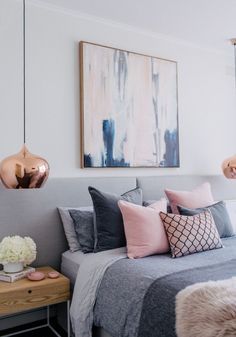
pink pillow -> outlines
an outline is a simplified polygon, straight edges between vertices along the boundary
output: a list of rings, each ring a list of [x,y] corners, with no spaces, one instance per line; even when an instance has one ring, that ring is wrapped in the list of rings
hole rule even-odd
[[[212,195],[210,183],[206,182],[191,191],[179,191],[166,189],[165,192],[168,199],[173,213],[178,214],[179,214],[178,210],[176,206],[179,205],[189,208],[199,208],[208,206],[214,203],[214,200]]]
[[[124,226],[127,243],[127,254],[129,258],[139,258],[144,257],[149,255],[165,253],[169,251],[169,245],[166,233],[158,212],[165,210],[166,213],[167,205],[167,201],[164,199],[162,199],[147,207],[140,206],[138,205],[121,200],[118,203],[120,209],[123,217]]]

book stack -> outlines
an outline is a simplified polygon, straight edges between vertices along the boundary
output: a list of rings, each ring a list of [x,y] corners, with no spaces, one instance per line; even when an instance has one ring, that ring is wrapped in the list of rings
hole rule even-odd
[[[0,281],[9,282],[11,283],[26,277],[30,273],[35,272],[35,268],[31,267],[27,267],[22,271],[14,273],[7,273],[3,271],[0,271]]]

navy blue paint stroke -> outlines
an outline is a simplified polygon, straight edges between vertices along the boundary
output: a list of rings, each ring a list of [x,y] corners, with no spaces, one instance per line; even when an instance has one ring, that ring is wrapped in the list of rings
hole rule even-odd
[[[102,151],[101,156],[101,158],[99,167],[129,167],[130,163],[125,162],[124,156],[123,155],[121,159],[115,159],[113,156],[114,143],[115,131],[115,124],[114,120],[111,119],[107,120],[103,120],[102,124],[102,128],[104,147],[104,154]],[[93,161],[93,157],[89,154],[84,154],[84,166],[87,167],[95,167]],[[122,143],[126,142],[126,136],[125,136]],[[122,149],[122,145],[121,143],[121,147]]]
[[[113,157],[113,151],[115,131],[115,122],[111,119],[109,120],[103,120],[102,126],[103,138],[104,143],[105,153],[101,152],[101,161],[99,167],[130,167],[130,163],[124,161],[124,157],[119,160],[114,158]],[[166,151],[163,157],[163,159],[160,163],[160,167],[179,167],[179,156],[178,133],[178,129],[171,132],[167,129],[165,132],[164,138],[166,147]],[[95,167],[93,164],[93,159],[91,154],[84,154],[84,167]],[[125,142],[126,138],[122,141]]]
[[[179,165],[179,155],[178,136],[178,132],[179,131],[175,130],[172,132],[171,132],[167,129],[165,132],[164,138],[166,146],[166,151],[164,155],[164,159],[160,164],[160,166],[165,167],[178,167]]]
[[[124,157],[119,160],[114,158],[113,157],[114,140],[115,134],[115,124],[114,120],[110,119],[108,120],[103,120],[103,139],[105,150],[105,157],[104,166],[109,167],[126,167],[130,166],[130,164],[125,162]]]
[[[103,139],[105,150],[105,166],[112,166],[113,158],[113,147],[114,143],[115,125],[114,120],[110,119],[111,120],[103,120],[102,126],[103,128]]]
[[[84,167],[92,167],[93,166],[92,163],[92,158],[90,154],[84,154]]]

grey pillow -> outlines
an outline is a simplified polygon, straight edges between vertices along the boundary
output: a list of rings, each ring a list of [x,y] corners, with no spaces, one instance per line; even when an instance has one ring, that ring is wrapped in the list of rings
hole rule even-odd
[[[224,200],[226,208],[228,212],[233,228],[234,234],[236,234],[236,200]]]
[[[71,207],[58,207],[58,209],[62,222],[68,245],[71,252],[75,252],[81,248],[78,241],[77,235],[75,231],[74,224],[73,220],[70,215],[69,210],[72,209],[88,211],[88,210],[93,211],[93,207],[92,206],[89,206],[85,207],[77,207],[79,208]]]
[[[73,220],[75,230],[79,244],[83,253],[87,253],[95,251],[94,250],[94,223],[93,218],[94,214],[93,209],[91,210],[83,210],[71,209],[73,210],[69,210],[69,212]]]
[[[145,201],[144,199],[143,204],[144,205],[142,206],[147,207],[157,202],[159,200],[147,200]],[[172,213],[172,211],[171,207],[169,203],[167,203],[167,213]]]
[[[121,247],[126,245],[126,242],[124,230],[124,226],[121,212],[118,206],[118,200],[125,200],[142,206],[142,190],[139,188],[129,191],[121,195],[121,196],[114,194],[102,192],[92,187],[88,187],[93,203],[95,215],[95,235],[96,239],[95,250],[97,252]]]
[[[177,206],[178,209],[180,214],[183,215],[191,216],[202,212],[208,209],[211,211],[214,221],[218,231],[221,238],[233,236],[234,232],[232,224],[228,213],[224,202],[222,201],[221,201],[209,206],[208,206],[204,208],[191,209],[180,206]]]

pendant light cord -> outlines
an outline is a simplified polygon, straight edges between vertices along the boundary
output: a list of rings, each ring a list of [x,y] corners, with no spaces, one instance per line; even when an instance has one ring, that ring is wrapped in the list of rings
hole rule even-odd
[[[25,125],[26,119],[26,89],[25,80],[26,76],[25,71],[25,66],[26,62],[25,57],[25,0],[23,0],[23,130],[24,128],[23,136],[23,140],[25,145],[26,139],[26,129]]]

